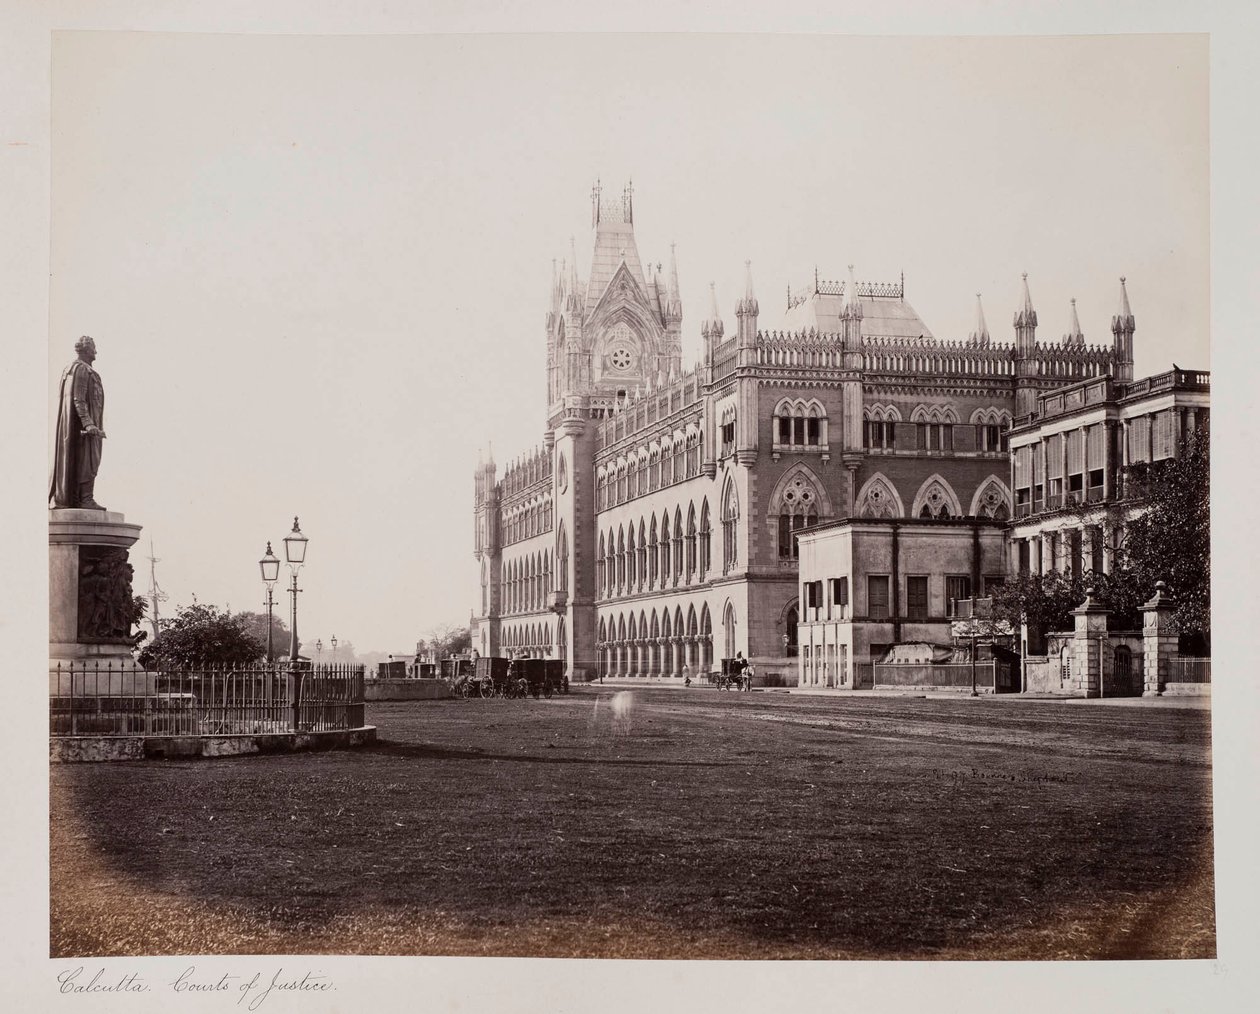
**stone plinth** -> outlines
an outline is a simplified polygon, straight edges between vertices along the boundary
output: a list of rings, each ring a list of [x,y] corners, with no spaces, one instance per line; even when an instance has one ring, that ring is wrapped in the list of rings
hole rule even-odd
[[[129,631],[100,629],[109,622],[109,603],[130,595],[130,576],[122,555],[137,541],[142,526],[127,523],[119,512],[73,508],[54,508],[49,511],[49,665],[51,694],[93,695],[92,687],[100,687],[101,696],[131,696],[151,692],[152,679],[133,661]],[[86,676],[75,675],[73,687],[68,674],[69,667],[87,667]],[[85,601],[95,613],[81,616]],[[97,583],[91,594],[86,591],[87,582]]]

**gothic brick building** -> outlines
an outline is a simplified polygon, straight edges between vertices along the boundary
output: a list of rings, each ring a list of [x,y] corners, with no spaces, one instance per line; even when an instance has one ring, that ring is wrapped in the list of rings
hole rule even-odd
[[[1011,517],[1007,434],[1012,418],[1030,414],[1046,390],[1103,375],[1132,380],[1132,315],[1118,316],[1110,345],[1087,346],[1072,307],[1072,332],[1056,343],[1040,343],[1026,277],[1011,342],[992,341],[977,297],[977,326],[967,339],[938,340],[906,299],[904,280],[881,283],[812,281],[803,292],[789,293],[785,331],[761,331],[750,269],[730,335],[715,301],[700,328],[704,355],[692,369],[682,366],[682,305],[672,249],[668,273],[639,259],[630,187],[613,201],[593,192],[594,254],[584,281],[573,255],[555,275],[545,324],[547,415],[541,448],[509,464],[500,478],[493,460],[479,462],[475,478],[475,553],[480,569],[480,598],[473,617],[473,646],[484,655],[519,649],[566,659],[571,669],[631,676],[677,676],[741,651],[747,656],[781,655],[795,644],[798,610],[797,531],[843,517]]]

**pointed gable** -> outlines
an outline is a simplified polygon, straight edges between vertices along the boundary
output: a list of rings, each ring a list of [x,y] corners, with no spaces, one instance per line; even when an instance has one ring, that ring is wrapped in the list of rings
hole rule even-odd
[[[587,283],[586,311],[588,318],[600,302],[623,263],[638,286],[640,292],[646,292],[647,286],[634,235],[632,219],[624,202],[600,204],[591,268]]]

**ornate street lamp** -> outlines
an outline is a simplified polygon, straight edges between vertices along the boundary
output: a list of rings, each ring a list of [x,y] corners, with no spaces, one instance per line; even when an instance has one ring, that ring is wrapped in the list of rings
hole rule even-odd
[[[317,663],[322,660],[322,654],[323,644],[321,639],[317,639],[315,645],[317,653]]]
[[[296,609],[297,595],[300,590],[297,586],[297,574],[304,561],[308,539],[301,533],[297,516],[295,516],[292,532],[284,538],[286,558],[291,574],[291,630],[290,663],[298,662],[298,637],[296,619]]]
[[[266,659],[269,666],[273,660],[273,643],[272,620],[274,602],[273,593],[274,587],[278,577],[280,563],[279,559],[274,556],[270,541],[268,541],[265,555],[259,562],[261,574],[266,587],[267,595],[266,603],[267,611],[267,628]]]
[[[332,662],[335,664],[337,660],[336,653],[338,641],[334,633],[330,639],[332,652]]]
[[[308,539],[301,533],[296,515],[292,531],[284,539],[286,558],[291,574],[291,638],[289,664],[292,682],[293,732],[299,732],[301,677],[300,663],[298,651],[299,646],[296,615],[297,596],[300,590],[297,584],[298,571],[304,562]]]

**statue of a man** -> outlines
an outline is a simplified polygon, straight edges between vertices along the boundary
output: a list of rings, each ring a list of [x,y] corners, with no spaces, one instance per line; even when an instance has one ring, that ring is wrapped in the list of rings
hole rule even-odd
[[[92,498],[105,434],[102,428],[104,395],[101,378],[91,365],[97,354],[93,339],[84,335],[74,344],[77,357],[63,372],[60,384],[53,469],[49,497],[55,507],[105,510]]]

